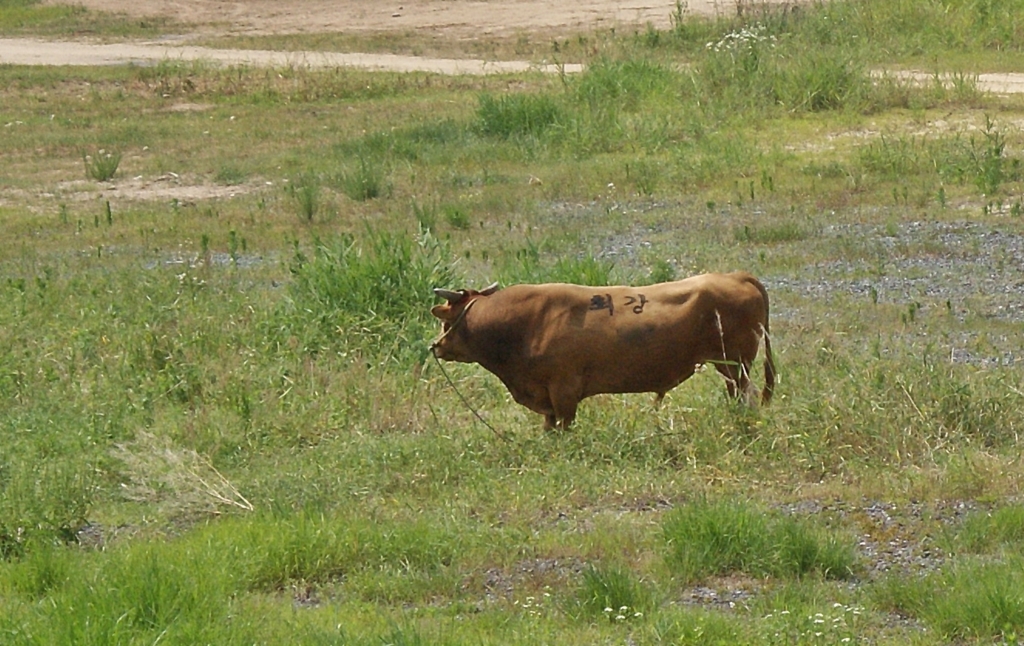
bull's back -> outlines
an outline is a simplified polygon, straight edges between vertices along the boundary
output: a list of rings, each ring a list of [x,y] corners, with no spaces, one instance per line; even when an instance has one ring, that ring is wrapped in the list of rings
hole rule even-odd
[[[540,380],[582,380],[583,395],[625,392],[665,392],[693,373],[696,365],[709,359],[708,354],[721,344],[722,325],[756,328],[761,322],[759,312],[764,310],[755,279],[747,273],[708,274],[677,281],[640,287],[623,286],[591,287],[561,284],[509,287],[506,301],[519,311],[529,310],[531,334],[526,345],[529,363]]]

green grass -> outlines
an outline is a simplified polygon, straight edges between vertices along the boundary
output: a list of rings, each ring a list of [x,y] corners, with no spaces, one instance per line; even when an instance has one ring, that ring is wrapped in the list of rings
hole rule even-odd
[[[751,506],[730,502],[697,502],[674,511],[664,519],[663,530],[668,550],[667,558],[670,569],[684,582],[699,581],[708,577],[736,572],[754,576],[802,576],[814,572],[826,577],[843,578],[852,576],[856,561],[851,540],[815,528],[808,522],[767,514]]]
[[[891,605],[894,609],[924,621],[944,640],[969,639],[990,640],[997,637],[1012,642],[1024,627],[1024,598],[1019,556],[1015,556],[1002,563],[991,563],[969,560],[953,563],[940,572],[921,579],[906,581],[886,580],[876,593],[880,606]]]
[[[0,68],[4,122],[0,209],[6,240],[0,255],[0,627],[6,643],[449,643],[458,644],[617,643],[987,643],[1021,634],[1019,582],[1022,401],[1019,258],[1021,236],[1020,99],[870,77],[877,65],[907,66],[952,55],[979,68],[1018,51],[1016,16],[1000,3],[915,3],[831,3],[802,10],[680,22],[671,31],[588,35],[556,46],[589,64],[580,76],[451,77],[335,70],[231,68],[181,62],[142,68]],[[768,284],[779,382],[772,407],[754,411],[733,403],[713,370],[694,375],[655,408],[646,394],[586,399],[573,429],[550,434],[478,365],[445,366],[461,395],[501,436],[479,422],[428,356],[435,288],[479,288],[492,282],[645,283],[734,268],[750,270]],[[122,154],[109,186],[83,177],[82,150]]]

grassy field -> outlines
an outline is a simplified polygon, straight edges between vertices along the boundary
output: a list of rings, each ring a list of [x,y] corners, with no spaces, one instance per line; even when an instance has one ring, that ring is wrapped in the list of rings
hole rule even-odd
[[[1020,444],[1024,423],[1024,147],[1022,98],[982,95],[972,72],[1024,68],[1024,13],[1015,2],[837,1],[794,10],[699,21],[681,10],[672,30],[593,34],[545,46],[587,64],[582,75],[462,77],[335,70],[218,68],[198,62],[115,68],[0,68],[0,215],[6,242],[0,249],[0,637],[4,644],[849,644],[1017,643],[1024,632],[1024,474]],[[556,280],[637,284],[732,268],[758,274],[771,294],[773,343],[781,377],[772,407],[752,411],[729,402],[714,370],[696,375],[654,408],[646,395],[586,399],[572,430],[550,433],[479,366],[447,366],[458,387],[497,433],[477,421],[429,358],[431,289]],[[0,4],[1,33],[78,33],[84,24],[110,38],[168,27],[8,0]],[[876,71],[923,64],[951,82],[916,85]]]

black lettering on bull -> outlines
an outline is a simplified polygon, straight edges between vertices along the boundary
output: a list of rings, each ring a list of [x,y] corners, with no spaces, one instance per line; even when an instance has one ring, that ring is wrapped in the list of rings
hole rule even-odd
[[[610,294],[603,295],[596,295],[592,297],[589,308],[591,310],[599,310],[608,309],[610,316],[614,314],[614,306],[612,298]]]
[[[609,294],[599,295],[592,296],[588,310],[608,310],[610,316],[614,315],[614,302],[612,296]],[[625,307],[631,307],[631,311],[635,314],[642,314],[645,306],[649,301],[644,294],[639,293],[634,296],[626,296],[624,302]]]

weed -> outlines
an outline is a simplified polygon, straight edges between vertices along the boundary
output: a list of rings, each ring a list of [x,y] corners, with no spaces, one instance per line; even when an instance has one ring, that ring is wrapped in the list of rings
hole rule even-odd
[[[507,255],[504,265],[499,269],[498,278],[502,284],[561,282],[586,285],[607,285],[612,284],[613,263],[592,256],[570,257],[560,257],[553,264],[543,261],[538,246],[531,240],[527,240],[525,246],[515,250],[513,254]]]
[[[103,182],[110,181],[115,175],[120,163],[122,156],[120,152],[116,151],[109,151],[105,149],[99,149],[94,154],[84,153],[82,155],[87,178]]]
[[[286,191],[295,203],[301,220],[307,223],[312,223],[321,208],[321,183],[320,178],[313,174],[304,174],[292,180],[287,186]]]
[[[986,195],[992,195],[998,190],[1004,179],[1003,157],[1006,144],[1004,135],[996,129],[990,117],[986,114],[985,125],[983,132],[984,144],[981,151],[977,156],[975,161],[977,169],[975,182],[981,192]]]
[[[420,229],[424,231],[433,231],[436,227],[438,206],[436,204],[420,203],[414,200],[411,205],[412,212]]]
[[[633,182],[636,187],[638,194],[644,196],[652,196],[656,189],[658,181],[661,175],[658,165],[646,160],[641,161],[626,165],[626,173],[627,179]]]
[[[240,167],[231,163],[226,163],[219,168],[214,177],[215,181],[221,184],[232,185],[237,185],[245,182],[248,174]]]
[[[445,204],[442,208],[445,220],[453,229],[465,231],[470,228],[470,221],[469,216],[465,209],[457,205],[451,204]]]
[[[342,173],[338,181],[342,190],[350,199],[361,202],[387,196],[391,191],[391,186],[384,165],[369,158],[361,155],[358,159],[357,167],[353,170],[349,170]]]
[[[658,259],[653,263],[648,276],[648,282],[652,284],[672,281],[677,278],[677,273],[675,268],[669,261],[662,259]]]

